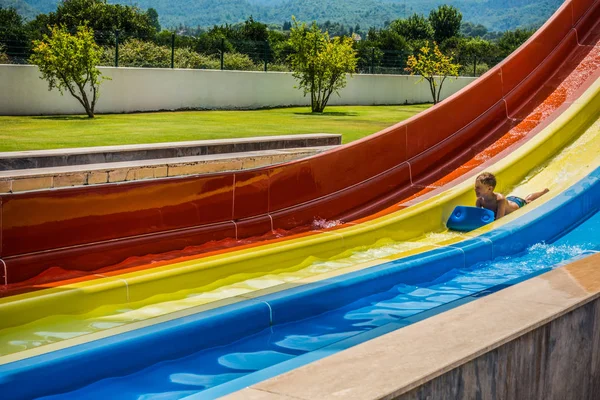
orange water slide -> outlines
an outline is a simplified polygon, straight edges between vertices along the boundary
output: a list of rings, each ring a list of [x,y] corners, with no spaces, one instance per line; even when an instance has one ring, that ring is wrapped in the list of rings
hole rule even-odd
[[[119,184],[1,195],[0,257],[6,266],[3,278],[5,285],[26,281],[51,268],[91,272],[120,263],[131,257],[176,251],[196,245],[210,250],[210,242],[226,248],[240,241],[246,244],[265,239],[271,231],[307,229],[316,218],[354,220],[379,212],[389,212],[386,208],[441,186],[482,165],[488,159],[533,135],[559,115],[597,76],[598,69],[581,67],[599,60],[597,44],[599,35],[600,0],[571,0],[565,2],[546,24],[521,48],[485,75],[452,97],[413,118],[363,139],[311,158],[254,170]]]

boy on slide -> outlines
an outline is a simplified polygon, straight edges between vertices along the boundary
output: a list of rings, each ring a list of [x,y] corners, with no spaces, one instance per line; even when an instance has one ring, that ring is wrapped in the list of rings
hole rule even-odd
[[[499,193],[495,193],[496,179],[494,175],[488,172],[484,172],[476,178],[475,187],[475,191],[477,198],[476,207],[485,208],[494,212],[496,220],[526,205],[540,197],[549,191],[547,188],[541,191],[529,194],[525,199],[514,196],[509,196],[505,197]]]

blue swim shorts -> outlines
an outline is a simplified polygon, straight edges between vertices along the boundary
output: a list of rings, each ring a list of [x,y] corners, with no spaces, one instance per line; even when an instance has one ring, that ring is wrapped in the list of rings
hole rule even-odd
[[[519,208],[520,208],[524,207],[527,203],[525,200],[519,197],[515,196],[507,196],[506,199],[513,202],[519,206]]]

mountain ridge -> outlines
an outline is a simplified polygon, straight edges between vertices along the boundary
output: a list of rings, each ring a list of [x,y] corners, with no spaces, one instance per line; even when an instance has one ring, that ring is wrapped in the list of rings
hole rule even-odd
[[[158,12],[161,25],[167,28],[183,24],[189,26],[209,26],[242,22],[252,15],[256,21],[280,25],[290,20],[293,14],[299,21],[336,22],[353,27],[358,24],[362,28],[385,26],[385,22],[407,17],[414,13],[428,15],[430,10],[442,4],[448,4],[457,7],[463,15],[463,21],[483,25],[492,31],[500,31],[522,28],[539,27],[562,4],[563,0],[343,0],[157,0],[108,1],[114,4],[135,5],[142,9],[154,8]],[[55,10],[59,0],[0,0],[0,8],[15,7],[25,18],[32,19],[38,13],[47,13]]]

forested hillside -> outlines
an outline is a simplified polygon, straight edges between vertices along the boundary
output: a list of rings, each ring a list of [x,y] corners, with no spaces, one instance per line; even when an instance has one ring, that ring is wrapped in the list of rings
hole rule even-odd
[[[152,7],[158,11],[160,22],[163,27],[171,27],[180,25],[208,27],[217,24],[234,23],[241,22],[251,15],[257,20],[265,23],[281,25],[295,15],[297,19],[304,21],[316,21],[322,23],[328,20],[353,27],[357,25],[363,28],[384,26],[386,21],[406,17],[414,13],[426,14],[441,4],[449,4],[458,8],[462,13],[465,21],[482,24],[492,31],[502,31],[522,27],[538,27],[561,5],[562,0],[130,0],[116,1],[110,0],[109,3],[119,3],[127,5],[136,5],[143,9]],[[0,0],[0,8],[14,7],[26,18],[31,19],[38,13],[47,13],[56,10],[57,0]]]

